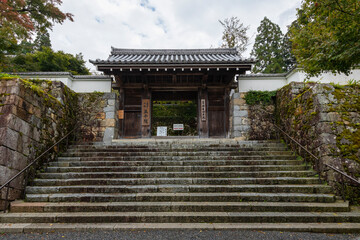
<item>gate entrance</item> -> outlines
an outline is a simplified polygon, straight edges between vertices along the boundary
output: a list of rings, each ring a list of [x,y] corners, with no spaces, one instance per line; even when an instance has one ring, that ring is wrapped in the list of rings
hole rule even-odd
[[[166,127],[167,136],[198,136],[197,121],[197,92],[183,91],[174,91],[168,92],[162,91],[152,92],[152,121],[151,136],[158,136],[158,127]]]
[[[169,136],[197,136],[201,138],[216,137],[229,137],[230,109],[230,91],[238,86],[234,79],[236,74],[245,74],[245,71],[250,70],[254,60],[243,60],[235,49],[159,49],[120,49],[112,48],[111,54],[107,60],[90,61],[96,65],[98,70],[114,77],[112,88],[119,92],[119,100],[117,124],[119,138],[147,138],[157,135],[157,126],[167,126]],[[184,130],[175,131],[173,124],[183,124]]]

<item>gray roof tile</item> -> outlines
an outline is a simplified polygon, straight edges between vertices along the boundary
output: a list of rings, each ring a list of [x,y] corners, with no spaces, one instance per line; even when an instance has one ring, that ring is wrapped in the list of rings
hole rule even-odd
[[[89,61],[95,64],[122,64],[126,65],[137,64],[182,64],[186,63],[199,64],[218,64],[225,63],[244,64],[254,63],[254,59],[244,59],[240,57],[236,49],[226,49],[222,48],[208,49],[121,49],[112,47],[111,54],[106,61],[98,59]]]

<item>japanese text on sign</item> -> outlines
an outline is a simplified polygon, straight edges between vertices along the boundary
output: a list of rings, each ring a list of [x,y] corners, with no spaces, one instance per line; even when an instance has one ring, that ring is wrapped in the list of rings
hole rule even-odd
[[[201,119],[202,121],[206,121],[206,103],[205,99],[201,99]]]
[[[144,126],[146,126],[150,125],[150,99],[143,99],[142,102],[142,125]]]
[[[184,124],[173,124],[173,130],[176,130],[174,131],[179,130],[184,130]]]

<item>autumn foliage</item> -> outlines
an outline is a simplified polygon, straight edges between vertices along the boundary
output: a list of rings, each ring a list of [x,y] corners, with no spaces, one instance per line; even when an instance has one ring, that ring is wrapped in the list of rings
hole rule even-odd
[[[11,54],[22,40],[31,38],[35,33],[44,32],[48,29],[51,29],[54,24],[58,23],[62,23],[67,19],[73,21],[73,15],[69,13],[64,13],[58,8],[62,4],[62,0],[0,0],[0,56],[6,54]]]

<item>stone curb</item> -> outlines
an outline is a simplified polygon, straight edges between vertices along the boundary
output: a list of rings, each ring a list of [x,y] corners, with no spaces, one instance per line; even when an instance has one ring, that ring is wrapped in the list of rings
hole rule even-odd
[[[281,224],[277,223],[264,223],[242,224],[231,223],[225,224],[195,223],[123,223],[93,224],[63,224],[59,223],[49,224],[38,223],[40,224],[29,223],[31,224],[0,224],[0,233],[13,233],[48,232],[76,231],[81,232],[81,231],[102,230],[106,230],[110,231],[115,230],[130,230],[134,229],[138,230],[165,229],[169,230],[174,229],[195,229],[218,230],[251,230],[274,231],[308,232],[325,233],[360,233],[360,223],[340,223],[342,224],[334,223],[306,223],[308,224],[296,223],[292,224],[288,223]]]

